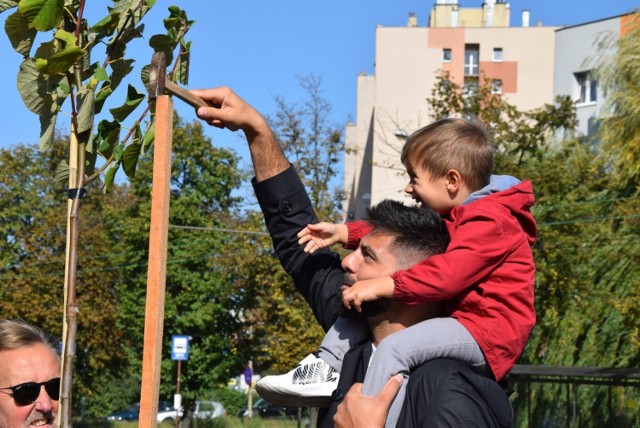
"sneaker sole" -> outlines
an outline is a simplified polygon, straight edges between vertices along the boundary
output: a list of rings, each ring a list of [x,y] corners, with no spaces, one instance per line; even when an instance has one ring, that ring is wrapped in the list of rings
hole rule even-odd
[[[317,407],[321,408],[330,407],[332,401],[331,397],[321,396],[302,396],[294,394],[289,394],[285,396],[280,392],[274,391],[264,388],[259,388],[256,384],[256,392],[264,399],[273,405],[287,407]]]

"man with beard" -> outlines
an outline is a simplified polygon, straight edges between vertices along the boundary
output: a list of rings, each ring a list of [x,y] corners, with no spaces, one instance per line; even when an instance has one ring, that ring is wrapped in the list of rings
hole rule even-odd
[[[278,257],[283,267],[292,278],[298,291],[308,302],[316,318],[326,331],[338,317],[344,283],[387,275],[419,261],[431,254],[444,251],[447,240],[446,231],[438,215],[422,209],[407,207],[392,201],[384,202],[369,210],[368,219],[375,229],[361,240],[359,247],[341,262],[337,254],[324,249],[309,255],[298,242],[297,234],[304,226],[318,222],[307,193],[297,174],[283,154],[265,120],[256,110],[227,88],[191,91],[209,102],[211,107],[198,108],[197,115],[213,126],[233,130],[243,129],[248,142],[255,173],[253,185]],[[476,374],[464,364],[448,360],[434,360],[412,371],[398,425],[403,427],[432,426],[511,426],[512,411],[506,394],[493,380]],[[364,311],[372,336],[361,343],[354,343],[352,349],[344,356],[338,387],[332,395],[333,401],[329,409],[322,409],[318,422],[319,427],[333,426],[333,418],[339,405],[353,384],[363,381],[369,360],[376,344],[387,336],[436,314],[438,309],[432,303],[408,306],[388,299],[374,303]],[[340,426],[356,426],[384,427],[386,408],[376,414],[363,412],[368,402],[359,398],[356,391],[349,402],[350,418],[337,421]],[[430,244],[415,241],[426,236]]]
[[[1,319],[0,324],[0,428],[54,427],[59,404],[60,372],[60,359],[53,340],[42,330],[19,320],[11,320]]]

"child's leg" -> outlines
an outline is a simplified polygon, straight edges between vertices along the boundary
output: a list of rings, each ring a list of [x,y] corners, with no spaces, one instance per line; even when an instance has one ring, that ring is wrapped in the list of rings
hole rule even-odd
[[[466,363],[481,372],[489,373],[485,359],[477,343],[467,330],[456,320],[452,318],[434,318],[420,323],[398,332],[384,339],[379,345],[372,359],[366,375],[362,391],[365,396],[374,396],[380,391],[390,377],[397,373],[409,374],[410,370],[429,360],[437,358],[452,358]],[[395,426],[403,403],[397,397],[391,407],[387,420],[387,426]]]
[[[370,332],[366,320],[338,317],[336,321],[331,328],[326,334],[318,350],[318,356],[327,363],[339,373],[341,370],[342,362],[344,355],[347,351],[370,337]]]

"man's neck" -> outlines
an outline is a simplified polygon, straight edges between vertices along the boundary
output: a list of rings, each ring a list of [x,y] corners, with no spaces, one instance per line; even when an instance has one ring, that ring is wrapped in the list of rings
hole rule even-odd
[[[403,329],[407,328],[407,326],[401,323],[393,322],[386,320],[379,320],[369,319],[369,326],[372,336],[373,344],[377,347],[382,340],[388,336],[394,333]]]

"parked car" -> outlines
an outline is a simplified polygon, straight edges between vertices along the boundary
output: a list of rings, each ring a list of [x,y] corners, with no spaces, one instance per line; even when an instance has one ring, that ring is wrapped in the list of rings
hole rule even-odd
[[[176,410],[171,402],[167,401],[161,401],[159,403],[157,417],[157,422],[164,422],[175,421],[176,415]],[[181,408],[178,413],[181,419],[183,416],[183,409]]]
[[[297,419],[299,415],[305,419],[308,415],[308,408],[288,407],[283,407],[274,405],[262,398],[259,398],[252,407],[253,411],[251,416],[266,419]],[[248,416],[248,412],[246,408],[244,408],[238,413],[240,418]]]
[[[106,416],[106,420],[111,421],[137,421],[139,418],[139,404],[135,404],[127,409],[115,412],[110,414]]]
[[[227,412],[222,403],[213,401],[196,401],[192,416],[195,419],[210,419],[227,415]]]
[[[227,412],[222,403],[213,401],[196,401],[191,416],[194,419],[211,419],[222,416],[226,416]],[[158,411],[157,422],[165,422],[174,421],[176,416],[176,410],[171,405],[170,408],[162,412]],[[181,407],[179,411],[180,420],[184,418],[184,407]]]
[[[127,409],[112,413],[106,416],[106,419],[110,421],[136,421],[139,419],[140,405],[138,402]],[[158,423],[167,420],[159,418],[165,414],[169,411],[173,411],[173,416],[171,419],[172,421],[175,417],[175,411],[171,402],[162,400],[158,402]]]

